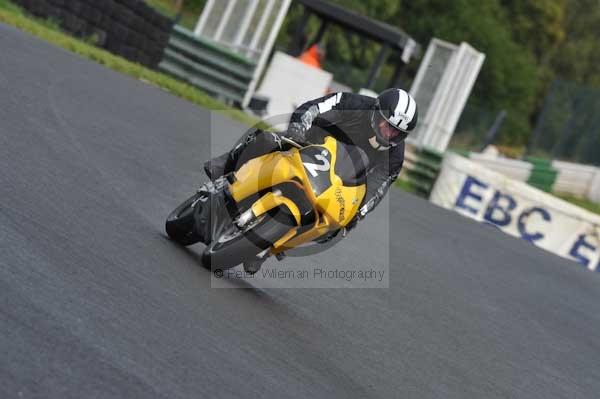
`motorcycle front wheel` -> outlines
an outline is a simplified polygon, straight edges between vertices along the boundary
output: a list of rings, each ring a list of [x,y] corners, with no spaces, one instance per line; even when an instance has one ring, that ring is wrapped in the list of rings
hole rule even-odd
[[[292,219],[278,217],[277,219],[268,214],[265,214],[250,222],[243,228],[239,228],[234,225],[222,233],[219,238],[206,247],[203,253],[202,260],[204,266],[213,270],[218,269],[222,270],[231,268],[243,263],[245,261],[255,259],[257,255],[266,250],[296,225]]]

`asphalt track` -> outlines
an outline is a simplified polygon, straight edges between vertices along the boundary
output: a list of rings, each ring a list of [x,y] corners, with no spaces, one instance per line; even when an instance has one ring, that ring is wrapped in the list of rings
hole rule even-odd
[[[390,266],[389,289],[259,289],[246,282],[225,282],[240,289],[210,289],[210,272],[200,266],[197,251],[182,249],[163,236],[163,221],[168,212],[203,180],[199,165],[209,154],[209,113],[149,85],[118,74],[0,24],[0,397],[5,398],[444,398],[597,398],[600,385],[600,276],[577,265],[394,189],[389,204],[392,242],[372,233],[389,218],[383,206],[346,240],[315,259],[338,264],[367,262],[380,258],[389,246]],[[220,145],[230,145],[243,127],[222,118],[215,119]]]

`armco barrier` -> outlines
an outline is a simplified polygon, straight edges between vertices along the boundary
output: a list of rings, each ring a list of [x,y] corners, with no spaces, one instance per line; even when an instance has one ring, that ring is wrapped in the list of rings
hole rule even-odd
[[[524,160],[511,159],[500,156],[481,153],[453,151],[488,169],[499,173],[513,180],[524,182],[545,192],[569,194],[596,202],[600,202],[600,168],[594,166],[554,160],[554,161],[529,157]],[[407,145],[406,149],[404,166],[400,178],[409,184],[412,191],[427,198],[439,174],[442,155],[429,149],[420,149]]]
[[[523,182],[527,182],[530,177],[533,166],[531,163],[525,161],[500,157],[492,156],[480,153],[469,153],[465,154],[460,154],[489,169],[500,173],[514,180]]]
[[[159,65],[159,69],[191,84],[229,103],[242,103],[245,94],[252,80],[254,71],[256,67],[255,63],[205,38],[196,36],[189,30],[177,25],[173,30],[162,60]]]
[[[166,47],[173,24],[172,20],[157,12],[141,0],[12,0],[37,17],[58,21],[62,29],[78,37],[91,37],[95,39],[97,45],[106,49],[129,60],[151,67],[156,67],[162,58],[164,48]]]
[[[400,178],[408,183],[412,191],[421,196],[427,198],[433,187],[440,170],[441,165],[443,158],[443,154],[431,149],[414,147],[407,145],[405,153],[405,161],[403,171]]]
[[[554,160],[551,166],[558,171],[558,175],[553,187],[553,192],[568,193],[578,197],[586,197],[591,200],[596,202],[600,202],[600,188],[599,183],[600,173],[600,169],[594,166]]]
[[[552,161],[535,158],[527,158],[523,160],[510,159],[500,156],[481,153],[466,152],[462,155],[489,169],[500,173],[512,179],[525,182],[546,192],[569,194],[581,198],[586,198],[595,202],[600,202],[600,167],[556,160]]]
[[[553,187],[559,172],[552,166],[552,161],[540,158],[528,157],[527,156],[526,161],[530,162],[533,166],[527,183],[537,188],[546,192],[552,192]]]

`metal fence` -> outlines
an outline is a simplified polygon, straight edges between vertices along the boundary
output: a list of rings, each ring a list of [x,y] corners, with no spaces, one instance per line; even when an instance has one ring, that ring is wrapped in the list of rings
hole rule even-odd
[[[162,60],[159,65],[159,69],[191,84],[207,92],[225,102],[241,104],[254,76],[255,63],[205,38],[194,36],[192,32],[180,26],[175,26]]]
[[[435,38],[430,41],[430,43],[412,85],[410,91],[419,105],[419,122],[414,133],[406,140],[419,147],[428,147],[441,152],[445,151],[453,135],[460,116],[464,109],[485,58],[485,54],[479,52],[465,42],[457,45]]]
[[[449,148],[453,150],[472,151],[481,151],[486,144],[493,144],[496,140],[496,135],[505,115],[501,110],[493,110],[470,102],[466,106],[461,116],[449,145]]]
[[[553,82],[545,101],[534,131],[528,146],[528,154],[553,159],[558,159],[587,164],[600,165],[600,103],[600,89],[591,88],[571,82],[557,80]]]
[[[264,69],[276,38],[292,0],[207,0],[202,13],[194,30],[194,35],[208,39],[233,52],[255,64],[253,75],[241,102],[242,108],[247,106],[255,90],[258,80]]]

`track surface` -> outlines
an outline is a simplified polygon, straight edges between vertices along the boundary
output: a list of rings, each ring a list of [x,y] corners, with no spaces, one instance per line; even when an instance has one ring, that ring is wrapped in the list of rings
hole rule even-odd
[[[391,266],[390,289],[257,289],[246,283],[236,283],[248,289],[210,289],[210,273],[199,265],[198,255],[173,244],[163,236],[163,219],[202,179],[200,164],[209,154],[208,113],[157,89],[90,63],[6,26],[0,26],[0,397],[58,398],[276,398],[597,398],[600,386],[600,277],[578,266],[396,190],[392,190],[390,204],[393,243],[390,248]],[[381,256],[386,240],[369,233],[388,218],[384,210],[378,210],[345,242],[318,257],[320,262],[367,262]],[[223,145],[232,143],[243,127],[224,119],[217,119]]]

